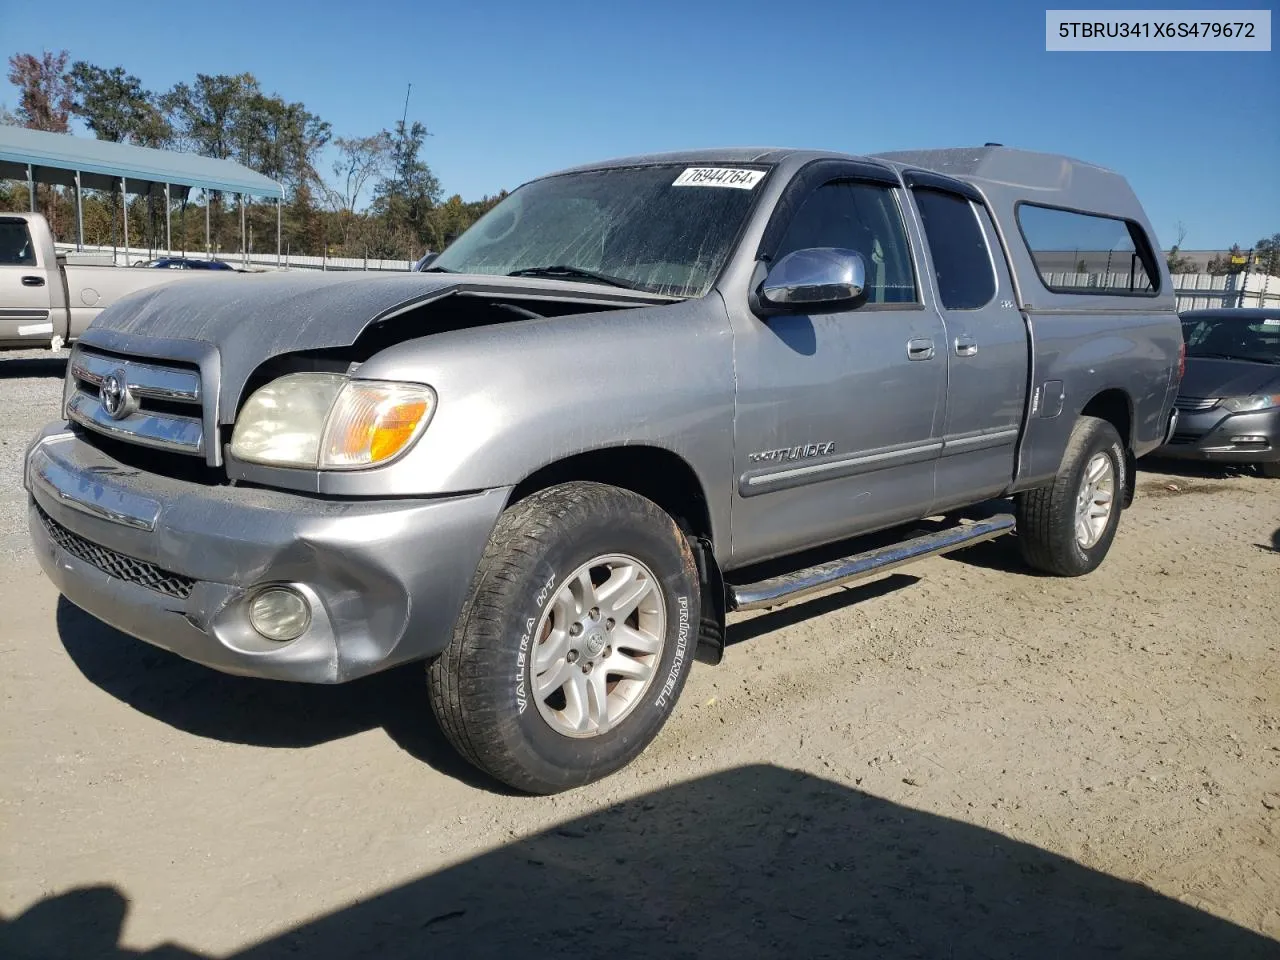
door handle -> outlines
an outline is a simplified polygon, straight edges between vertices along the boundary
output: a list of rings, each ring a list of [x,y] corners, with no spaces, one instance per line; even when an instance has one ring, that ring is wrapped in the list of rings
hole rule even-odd
[[[935,345],[932,339],[924,338],[910,339],[907,344],[907,355],[909,360],[916,361],[931,360],[935,355]]]
[[[955,352],[957,356],[966,357],[977,355],[978,347],[977,341],[973,338],[968,336],[961,336],[955,339]]]
[[[22,285],[28,287],[39,287],[45,285],[45,279],[40,276],[27,275],[22,277],[21,280]]]

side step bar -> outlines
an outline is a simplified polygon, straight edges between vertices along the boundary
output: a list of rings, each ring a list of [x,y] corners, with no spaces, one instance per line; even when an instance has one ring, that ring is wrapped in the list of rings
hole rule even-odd
[[[726,584],[728,610],[741,611],[775,606],[833,587],[869,577],[924,558],[940,555],[1013,532],[1016,520],[1012,514],[998,514],[987,519],[921,535],[904,541],[754,583],[737,585]]]

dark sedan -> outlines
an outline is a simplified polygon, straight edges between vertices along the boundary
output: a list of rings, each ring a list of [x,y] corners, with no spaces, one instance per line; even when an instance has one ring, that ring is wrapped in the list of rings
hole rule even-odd
[[[1170,441],[1157,452],[1161,456],[1258,465],[1264,476],[1280,478],[1280,309],[1213,309],[1186,311],[1181,316],[1187,351],[1186,369],[1175,404],[1180,415]]]
[[[139,263],[134,265],[149,268],[172,269],[221,270],[231,271],[237,269],[222,261],[198,259],[194,258],[166,257]]]

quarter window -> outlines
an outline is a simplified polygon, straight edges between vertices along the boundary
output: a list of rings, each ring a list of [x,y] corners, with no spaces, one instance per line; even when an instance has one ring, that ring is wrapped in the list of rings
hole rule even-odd
[[[914,193],[932,258],[942,306],[948,309],[975,309],[989,303],[996,295],[996,282],[989,250],[973,206],[965,197],[932,189],[918,188]]]
[[[1150,244],[1141,228],[1133,221],[1023,203],[1017,207],[1017,217],[1026,243],[1044,285],[1051,291],[1069,294],[1153,295],[1157,291],[1158,274]]]
[[[810,194],[793,218],[775,255],[775,261],[795,250],[816,247],[839,247],[856,251],[864,258],[867,273],[866,302],[874,304],[906,304],[918,301],[909,245],[898,205],[889,188],[856,181],[835,181],[823,185]]]

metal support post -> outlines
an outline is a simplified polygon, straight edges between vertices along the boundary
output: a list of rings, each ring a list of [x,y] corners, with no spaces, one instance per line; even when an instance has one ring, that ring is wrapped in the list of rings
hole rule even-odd
[[[123,221],[123,233],[125,253],[124,265],[129,266],[130,249],[128,217],[127,186],[127,178],[121,177],[121,184]]]
[[[77,250],[83,250],[84,244],[84,227],[83,216],[82,195],[81,174],[78,169],[75,173],[75,202],[77,222]]]

